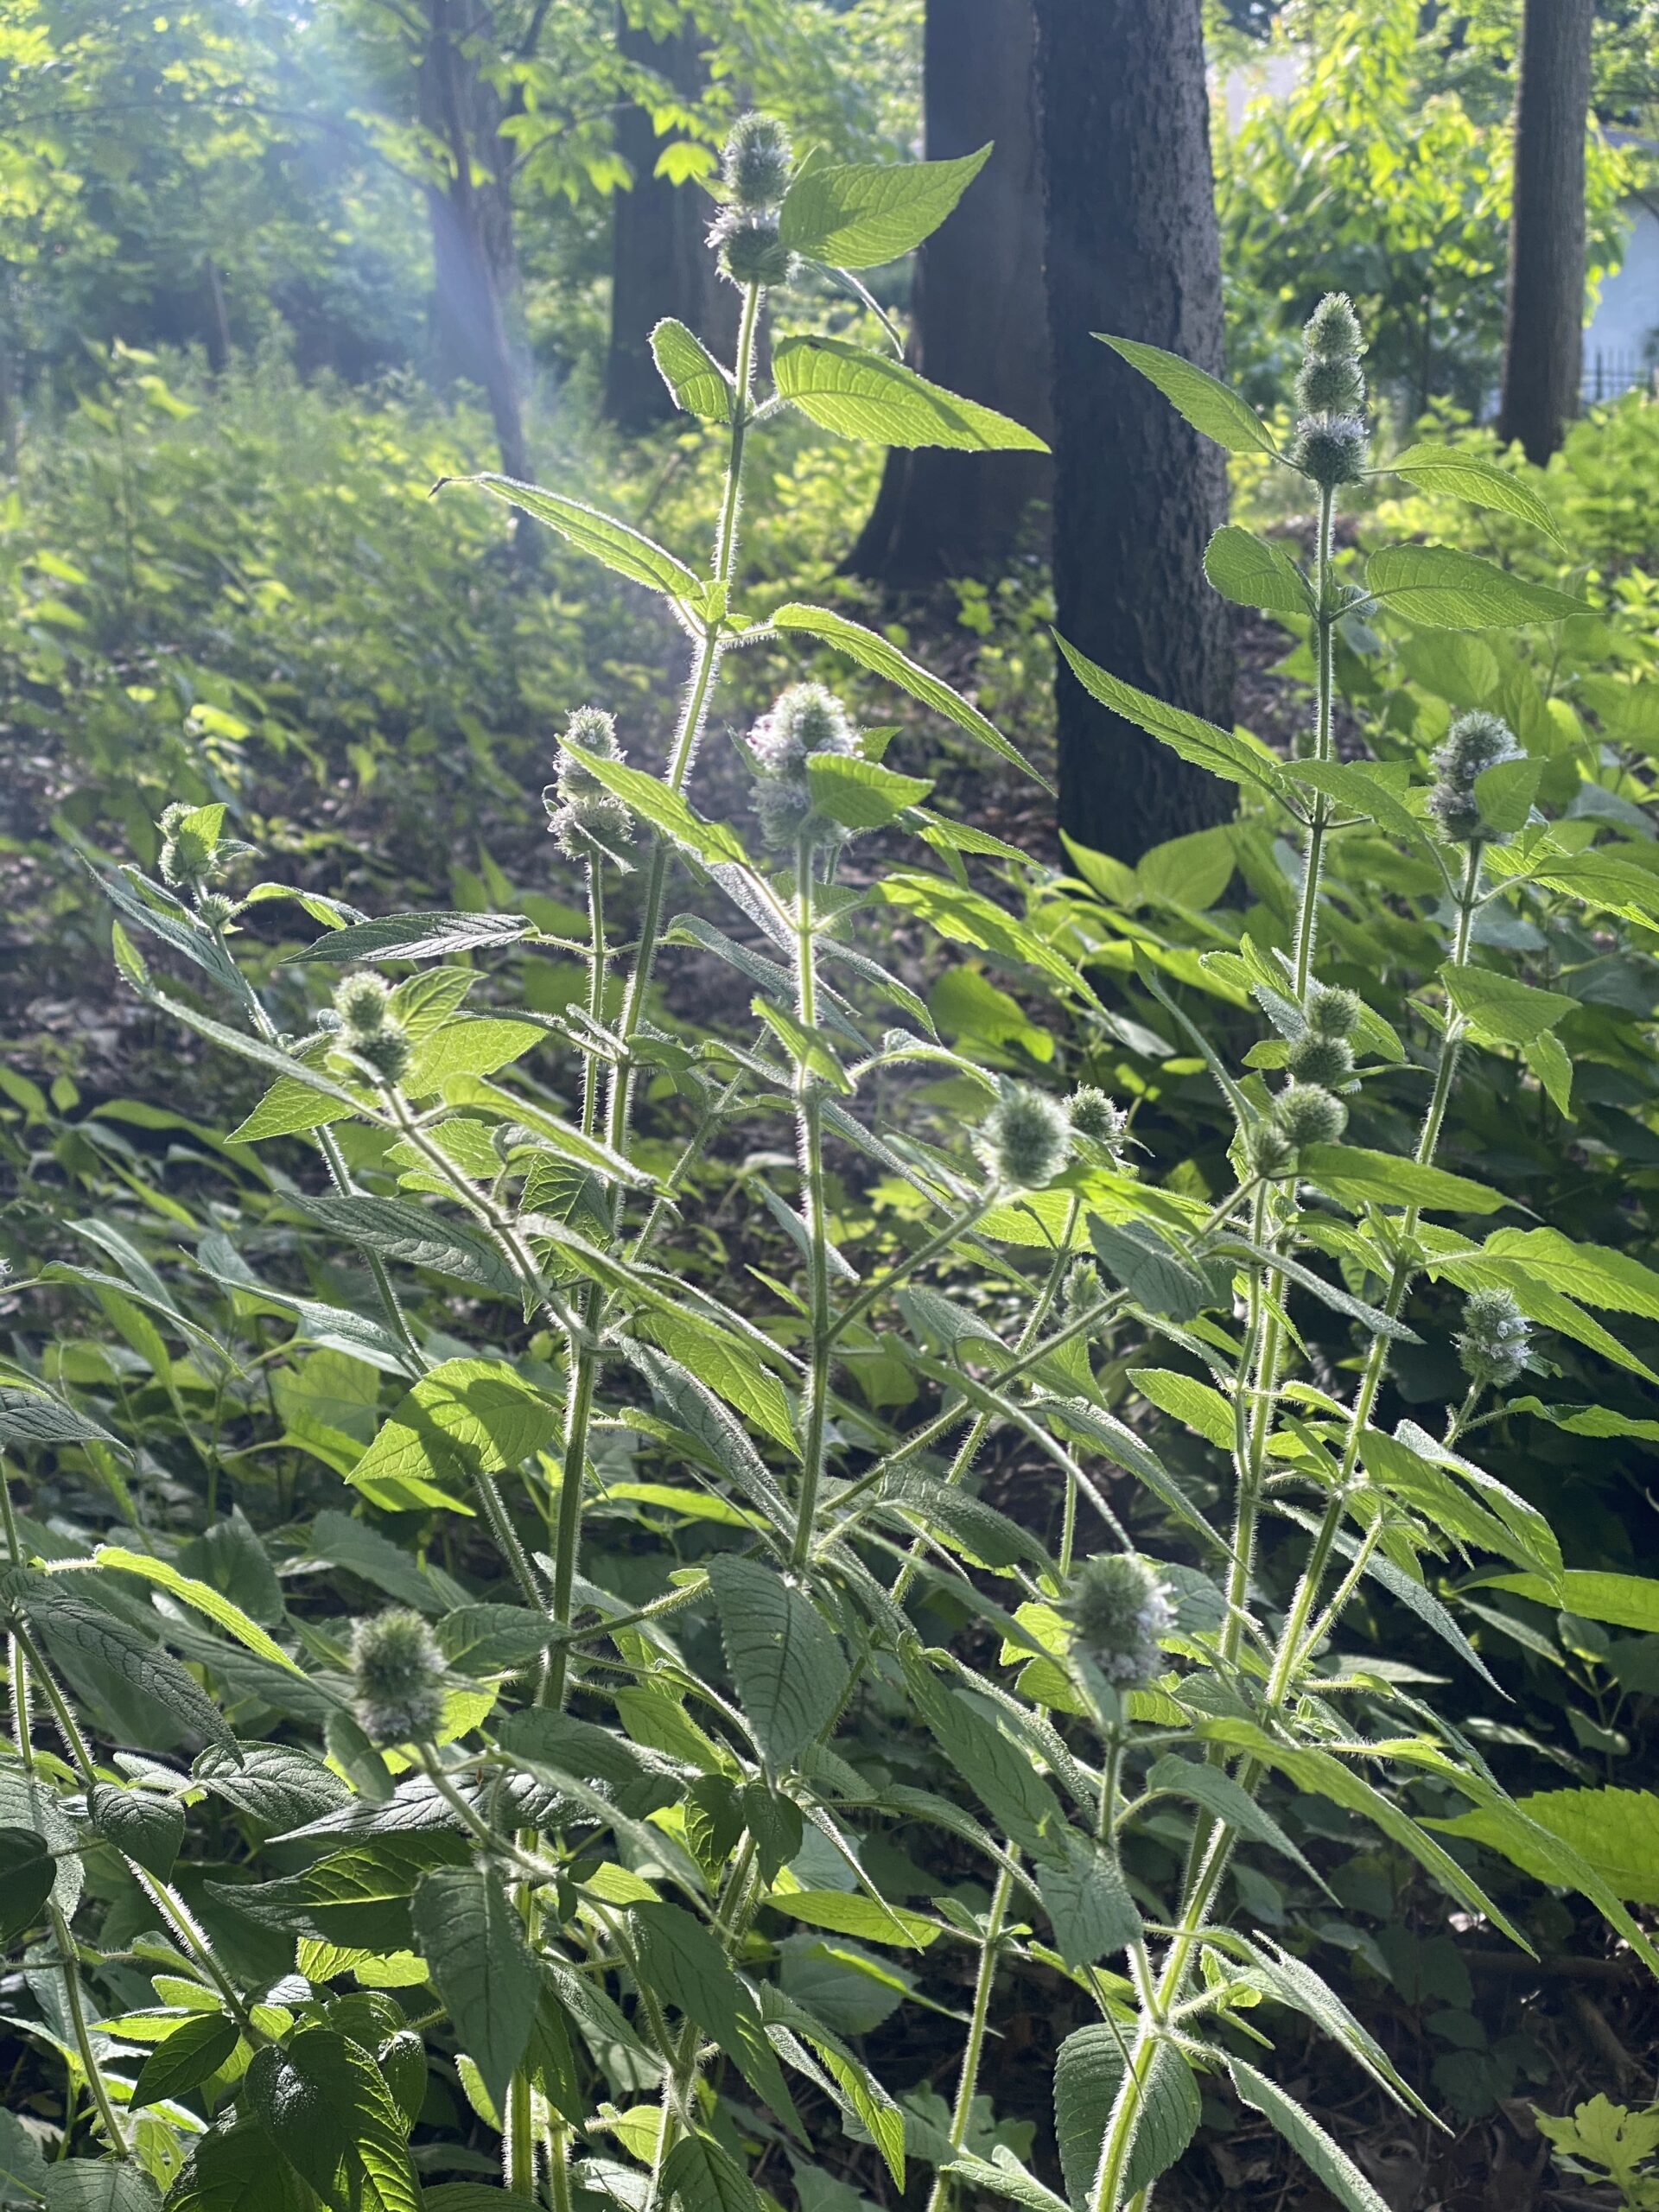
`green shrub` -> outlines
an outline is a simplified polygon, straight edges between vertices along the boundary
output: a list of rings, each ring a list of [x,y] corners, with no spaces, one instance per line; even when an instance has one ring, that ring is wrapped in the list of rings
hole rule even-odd
[[[1558,1032],[1598,1004],[1534,979],[1535,917],[1610,913],[1637,931],[1659,919],[1659,880],[1622,835],[1624,817],[1574,808],[1588,752],[1540,691],[1530,663],[1460,626],[1546,623],[1567,635],[1583,602],[1553,586],[1454,550],[1383,546],[1357,588],[1333,551],[1335,488],[1363,462],[1363,423],[1298,426],[1320,509],[1312,577],[1281,547],[1230,529],[1208,562],[1217,586],[1306,631],[1313,738],[1284,761],[1065,649],[1099,696],[1249,794],[1238,827],[1155,856],[1133,877],[1078,855],[1077,884],[1039,881],[1025,912],[977,887],[975,871],[1020,857],[884,760],[836,694],[809,680],[737,732],[747,802],[721,819],[693,803],[700,741],[735,650],[758,632],[861,669],[1006,760],[1020,758],[977,709],[884,637],[822,608],[739,588],[742,477],[785,407],[868,443],[1029,442],[1018,429],[853,346],[773,334],[770,397],[753,390],[760,280],[730,373],[674,324],[657,334],[659,361],[690,410],[723,426],[728,455],[706,570],[567,490],[474,482],[652,594],[683,632],[690,671],[664,757],[570,697],[548,792],[556,899],[375,915],[256,873],[227,798],[181,788],[150,843],[156,868],[100,872],[123,986],[176,1033],[257,1074],[258,1095],[227,1135],[168,1109],[87,1116],[56,1136],[58,1167],[99,1198],[80,1220],[24,1239],[35,1274],[0,1400],[0,1440],[34,1475],[27,1513],[3,1491],[15,1736],[0,1766],[0,1927],[27,1949],[32,2101],[71,2153],[44,2188],[131,2208],[359,2204],[413,2212],[432,2177],[500,2171],[515,2198],[753,2212],[791,2185],[805,2204],[929,2168],[932,2212],[958,2196],[1117,2212],[1184,2152],[1203,2111],[1201,2083],[1262,2113],[1352,2212],[1382,2201],[1346,2152],[1282,2083],[1272,2040],[1299,2014],[1370,2077],[1421,2111],[1420,2095],[1305,1952],[1264,1933],[1277,1887],[1421,1872],[1471,1917],[1523,1941],[1544,1885],[1580,1892],[1646,1962],[1659,1960],[1626,1906],[1644,1807],[1583,1792],[1516,1802],[1428,1675],[1353,1650],[1384,1598],[1482,1669],[1454,1563],[1482,1561],[1501,1591],[1571,1614],[1592,1663],[1615,1649],[1603,1626],[1659,1626],[1659,1586],[1566,1565],[1553,1516],[1467,1455],[1565,1343],[1628,1373],[1640,1358],[1595,1317],[1659,1314],[1659,1276],[1516,1212],[1512,1153],[1458,1161],[1469,1073],[1507,1085],[1536,1118],[1583,1084]],[[796,172],[779,210],[767,200],[725,228],[737,273],[781,274],[785,256],[875,262],[938,222],[973,162]],[[988,2046],[1011,1982],[1031,1978],[1063,2028],[1052,2082],[1056,2162],[999,2111]],[[1376,707],[1369,639],[1408,607],[1435,667],[1478,673],[1483,697]],[[1263,448],[1250,410],[1188,364],[1124,346],[1188,417],[1224,442]],[[1548,527],[1522,480],[1440,448],[1395,461],[1408,474]],[[1408,1353],[1443,1357],[1445,1421],[1380,1422],[1381,1393]],[[896,969],[918,937],[966,956],[936,1015]],[[697,1020],[675,1019],[652,992],[664,952],[699,962]],[[916,2082],[903,2037],[941,2006],[966,2032]],[[1338,681],[1376,721],[1376,759],[1338,758]],[[1340,303],[1309,330],[1314,361],[1351,366],[1357,344]],[[978,1465],[994,1439],[1019,1446],[1019,1494],[984,1495]],[[982,966],[1035,978],[1065,1056]],[[53,1101],[22,1086],[18,1147],[53,1129]],[[1180,1456],[1145,1433],[1154,1409],[1198,1440]],[[440,2183],[433,2212],[466,2212],[477,2179]],[[1268,1779],[1316,1808],[1293,1834]],[[1215,918],[1236,866],[1252,903]]]

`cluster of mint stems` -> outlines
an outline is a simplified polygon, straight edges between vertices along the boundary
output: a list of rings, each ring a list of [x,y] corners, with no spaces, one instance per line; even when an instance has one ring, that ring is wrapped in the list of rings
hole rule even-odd
[[[1150,2074],[1201,1946],[1239,1832],[1225,1819],[1201,1818],[1189,1853],[1174,1934],[1155,1970],[1142,1941],[1131,1948],[1130,1961],[1139,2001],[1139,2018],[1121,2087],[1109,2115],[1090,2200],[1090,2212],[1119,2212]],[[1236,1504],[1227,1609],[1217,1656],[1224,1668],[1237,1665],[1248,1610],[1269,1441],[1279,1402],[1285,1274],[1269,1262],[1251,1268],[1243,1348],[1235,1382]],[[1304,1666],[1331,1632],[1371,1558],[1380,1529],[1367,1531],[1329,1603],[1315,1614],[1352,1494],[1364,1439],[1386,1370],[1389,1336],[1380,1329],[1371,1336],[1345,1427],[1339,1465],[1271,1659],[1262,1702],[1267,1719],[1282,1709],[1299,1685]],[[1332,759],[1333,636],[1339,613],[1332,575],[1334,493],[1320,487],[1315,567],[1317,699],[1314,759]],[[1304,1006],[1315,968],[1320,885],[1332,807],[1319,792],[1309,814],[1292,960],[1296,1002]],[[1413,1157],[1420,1166],[1433,1162],[1453,1086],[1466,1023],[1449,1004],[1428,1103]],[[1282,1254],[1294,1237],[1297,1216],[1294,1179],[1287,1188],[1262,1185],[1256,1192],[1252,1243]],[[1396,1320],[1418,1268],[1414,1244],[1421,1209],[1413,1204],[1398,1221],[1395,1256],[1380,1311]],[[1465,965],[1480,895],[1482,846],[1469,843],[1461,882],[1454,887],[1455,924],[1449,964]],[[1236,1778],[1253,1796],[1267,1771],[1262,1761],[1245,1759]],[[1219,1764],[1230,1756],[1217,1745],[1210,1755]]]

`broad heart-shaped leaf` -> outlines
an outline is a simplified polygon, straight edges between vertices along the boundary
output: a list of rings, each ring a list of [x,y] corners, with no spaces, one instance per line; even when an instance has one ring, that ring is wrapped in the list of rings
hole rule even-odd
[[[847,1680],[847,1664],[839,1643],[803,1592],[755,1561],[720,1554],[708,1562],[724,1645],[742,1710],[768,1768],[774,1776],[791,1765],[835,1718]]]
[[[939,678],[913,662],[883,636],[832,611],[791,601],[769,617],[769,626],[788,632],[805,632],[905,691],[970,734],[1001,758],[1018,766],[1048,790],[1051,786],[983,714]]]
[[[1136,1303],[1151,1313],[1188,1320],[1226,1294],[1206,1282],[1205,1276],[1148,1222],[1140,1221],[1113,1224],[1093,1212],[1088,1217],[1088,1233],[1096,1255],[1113,1280],[1122,1284]]]
[[[1192,425],[1230,452],[1276,452],[1268,429],[1242,397],[1205,372],[1176,354],[1142,342],[1095,332],[1096,338],[1155,385]]]
[[[256,2054],[246,2076],[249,2101],[266,2132],[296,2171],[337,2212],[421,2212],[420,2193],[404,2136],[402,2115],[374,2060],[361,2045],[334,2030],[310,2027],[296,2036],[284,2050],[269,2044]]]
[[[700,818],[683,798],[648,772],[583,751],[580,756],[583,771],[626,803],[641,818],[709,864],[747,859],[741,840],[725,824]]]
[[[799,1454],[784,1386],[741,1341],[694,1314],[655,1308],[641,1313],[637,1326],[654,1344],[696,1374],[700,1381],[791,1454]]]
[[[1510,1591],[1583,1618],[1650,1634],[1659,1634],[1659,1580],[1586,1570],[1567,1570],[1552,1580],[1535,1573],[1490,1578],[1487,1586]]]
[[[753,1997],[738,1980],[713,1933],[683,1908],[670,1904],[639,1904],[629,1912],[643,1980],[652,1991],[715,2041],[793,2133],[805,2140],[796,2110]]]
[[[116,1437],[95,1420],[42,1389],[31,1386],[0,1385],[0,1446],[14,1451],[37,1446],[96,1440],[124,1449]]]
[[[1057,1840],[1065,1827],[1065,1815],[1053,1792],[1024,1750],[1009,1740],[989,1717],[960,1692],[946,1687],[917,1656],[906,1655],[902,1663],[912,1700],[950,1764],[990,1812],[1008,1840],[1033,1855],[1056,1859],[1063,1847]]]
[[[1541,1792],[1519,1800],[1517,1810],[1570,1847],[1626,1903],[1659,1904],[1659,1797],[1646,1790],[1611,1787]],[[1558,1881],[1560,1873],[1543,1851],[1528,1853],[1524,1842],[1514,1840],[1496,1846],[1544,1882]],[[1485,1839],[1486,1814],[1477,1810],[1450,1824],[1450,1832]]]
[[[1046,1840],[1061,1846],[1061,1854],[1037,1861],[1038,1886],[1054,1934],[1056,1947],[1067,1966],[1077,1970],[1093,1966],[1135,1941],[1141,1934],[1141,1920],[1115,1857],[1095,1839],[1065,1827]]]
[[[416,1890],[411,1911],[415,1936],[461,2048],[472,2057],[498,2110],[505,2110],[510,2078],[527,2050],[540,1993],[539,1974],[524,1942],[522,1922],[498,1875],[492,1869],[464,1866],[425,1874]]]
[[[1425,626],[1466,630],[1516,626],[1554,620],[1590,611],[1584,601],[1548,587],[1524,580],[1478,556],[1441,546],[1407,544],[1381,549],[1366,563],[1366,583],[1370,591],[1409,620]]]
[[[1100,668],[1057,632],[1056,639],[1069,667],[1085,690],[1100,702],[1166,744],[1180,757],[1226,780],[1237,784],[1252,783],[1274,792],[1282,790],[1285,778],[1278,762],[1263,748],[1240,734],[1226,731],[1198,716],[1160,701]]]
[[[435,492],[450,482],[474,485],[548,524],[576,547],[634,582],[676,598],[693,597],[700,592],[702,581],[676,556],[632,526],[576,500],[493,473],[440,480]]]
[[[396,913],[328,931],[302,950],[288,956],[289,963],[318,963],[345,965],[361,961],[433,959],[460,952],[482,951],[512,943],[534,933],[534,925],[525,916],[480,912],[436,911]]]
[[[161,2198],[155,2181],[142,2165],[132,2160],[71,2158],[57,2160],[48,2168],[45,2185],[46,2212],[160,2212]]]
[[[1045,441],[1007,417],[934,385],[891,358],[836,340],[804,335],[784,340],[773,349],[773,377],[779,395],[822,427],[859,442],[902,448],[936,446],[958,449],[1048,451]]]
[[[348,1195],[297,1198],[294,1202],[302,1212],[349,1246],[364,1247],[408,1265],[428,1268],[516,1298],[523,1289],[515,1274],[488,1237],[467,1223],[442,1215],[412,1202],[354,1193]]]
[[[503,1362],[460,1358],[444,1362],[420,1379],[384,1422],[346,1479],[370,1497],[388,1484],[403,1491],[471,1484],[480,1476],[512,1467],[550,1443],[560,1429],[559,1410],[535,1387]]]
[[[0,1830],[31,1834],[42,1840],[54,1859],[53,1900],[67,1919],[73,1918],[83,1890],[83,1870],[73,1830],[54,1791],[39,1770],[28,1774],[18,1768],[0,1766]],[[31,1856],[18,1841],[10,1847],[12,1855],[5,1863],[25,1863]]]
[[[721,2145],[702,2133],[693,2133],[676,2142],[664,2162],[661,2179],[664,2192],[678,2201],[683,2212],[758,2212],[762,2200],[747,2172]]]
[[[164,1560],[121,1546],[104,1544],[94,1553],[92,1563],[95,1567],[116,1569],[153,1583],[208,1618],[245,1646],[273,1663],[299,1673],[295,1662],[276,1644],[270,1636],[227,1597],[210,1585],[185,1574]]]
[[[44,1838],[31,1828],[0,1826],[0,1946],[10,1947],[14,1938],[42,1923],[56,1875],[56,1863]]]
[[[105,1840],[161,1880],[169,1878],[184,1834],[184,1808],[176,1800],[151,1790],[95,1782],[88,1791],[88,1815],[93,1829]]]
[[[1524,1048],[1575,1010],[1579,1002],[1563,994],[1537,988],[1504,973],[1467,966],[1447,965],[1441,969],[1440,979],[1453,1005],[1471,1020],[1477,1035],[1485,1040]]]
[[[1238,525],[1226,524],[1217,530],[1210,540],[1203,560],[1206,576],[1216,589],[1236,603],[1287,616],[1305,616],[1313,612],[1313,594],[1297,564],[1283,546],[1269,543]]]
[[[134,2108],[175,2097],[194,2088],[219,2069],[234,2050],[240,2036],[237,2023],[218,2011],[191,2015],[155,2050],[140,2069],[130,2101]]]
[[[711,353],[684,324],[673,318],[664,318],[650,333],[650,344],[656,365],[678,407],[704,420],[722,423],[730,420],[733,392],[728,376]]]
[[[213,1746],[197,1757],[192,1779],[270,1831],[295,1828],[344,1808],[351,1802],[349,1786],[320,1760],[296,1745],[274,1743],[242,1742],[232,1752]]]
[[[274,2154],[271,2140],[257,2123],[245,2121],[229,2129],[214,2128],[196,2139],[192,2155],[168,2195],[168,2212],[310,2212],[315,2202],[302,2181],[283,2158]],[[503,2199],[498,2212],[510,2212],[511,2200]]]
[[[1457,497],[1480,507],[1508,512],[1528,522],[1560,543],[1560,533],[1544,501],[1520,477],[1465,449],[1417,442],[1395,457],[1387,466],[1423,490]]]
[[[1096,2022],[1071,2032],[1061,2045],[1056,2062],[1053,2086],[1056,2138],[1068,2196],[1077,2211],[1090,2202],[1107,2129],[1124,2079],[1123,2030],[1108,2022]],[[1141,2094],[1139,2117],[1122,2188],[1123,2202],[1149,2185],[1181,2156],[1197,2129],[1200,2108],[1199,2094],[1190,2068],[1173,2044],[1160,2042],[1154,2049]]]
[[[23,1595],[26,1608],[44,1635],[54,1656],[73,1675],[78,1660],[86,1662],[96,1671],[106,1671],[125,1687],[161,1705],[188,1731],[207,1740],[231,1745],[234,1741],[217,1706],[176,1660],[115,1616],[66,1592],[58,1581],[34,1581]]]
[[[939,226],[992,152],[989,143],[971,154],[953,159],[912,163],[827,165],[805,168],[789,186],[779,215],[781,243],[811,259],[848,270],[880,265],[908,252]]]
[[[1242,2101],[1263,2113],[1319,2180],[1352,2212],[1389,2212],[1385,2202],[1352,2160],[1313,2118],[1273,2082],[1241,2059],[1229,2057],[1228,2063],[1235,2088]]]
[[[1431,1165],[1348,1145],[1313,1145],[1300,1148],[1297,1164],[1301,1173],[1346,1205],[1372,1203],[1480,1215],[1492,1212],[1513,1203],[1503,1192]]]
[[[817,811],[849,828],[865,830],[883,827],[904,810],[918,803],[933,787],[931,780],[904,775],[864,758],[836,755],[815,755],[807,760],[808,779]]]

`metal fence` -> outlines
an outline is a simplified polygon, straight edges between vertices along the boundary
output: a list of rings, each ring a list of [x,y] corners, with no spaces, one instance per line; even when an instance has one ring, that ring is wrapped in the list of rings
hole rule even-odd
[[[1585,355],[1580,400],[1586,406],[1612,399],[1635,388],[1649,388],[1659,373],[1649,354],[1633,348],[1599,348]]]

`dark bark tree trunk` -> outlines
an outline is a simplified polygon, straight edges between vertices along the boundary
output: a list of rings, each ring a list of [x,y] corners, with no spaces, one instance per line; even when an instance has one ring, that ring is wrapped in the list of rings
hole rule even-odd
[[[701,192],[653,176],[661,146],[645,107],[630,105],[616,119],[616,146],[634,175],[632,189],[613,194],[613,288],[610,337],[605,372],[604,401],[606,415],[626,430],[642,431],[672,418],[677,410],[651,354],[648,334],[658,321],[670,315],[686,324],[718,353],[735,340],[739,296],[734,288],[721,283],[704,238],[711,208]],[[660,40],[629,25],[619,10],[616,42],[624,57],[654,70],[689,99],[701,97],[705,78],[696,29],[689,25]]]
[[[1497,434],[1503,442],[1520,440],[1529,461],[1541,466],[1561,442],[1565,424],[1577,410],[1580,382],[1586,260],[1585,152],[1590,88],[1593,0],[1524,0],[1515,116],[1513,207],[1510,232],[1503,380]]]
[[[1201,573],[1205,543],[1225,515],[1226,486],[1222,451],[1190,428],[1150,385],[1090,334],[1103,331],[1154,343],[1219,373],[1223,352],[1218,240],[1212,186],[1199,0],[1036,0],[1046,190],[1048,288],[1054,370],[1054,569],[1058,629],[1087,655],[1122,679],[1227,727],[1231,721],[1232,655],[1226,608]],[[1057,690],[1060,826],[1079,842],[1131,862],[1152,845],[1223,819],[1232,810],[1230,790],[1093,701],[1063,668]]]
[[[519,370],[510,338],[510,321],[518,296],[518,276],[509,175],[512,147],[499,133],[507,109],[500,95],[480,74],[470,44],[490,31],[488,0],[427,0],[428,41],[418,73],[421,122],[441,139],[449,154],[449,175],[425,188],[434,253],[433,351],[436,374],[443,383],[463,378],[482,388],[489,406],[504,473],[520,480],[529,475]]]
[[[912,285],[911,365],[936,381],[1048,435],[1051,418],[1033,23],[1030,0],[927,0],[924,39],[925,142],[928,159],[956,158],[994,140],[993,156],[943,227],[918,251]],[[875,505],[844,565],[848,571],[899,588],[926,587],[950,575],[991,574],[1008,560],[1033,501],[1048,497],[1052,464],[1032,453],[981,454],[926,448],[889,452]]]

